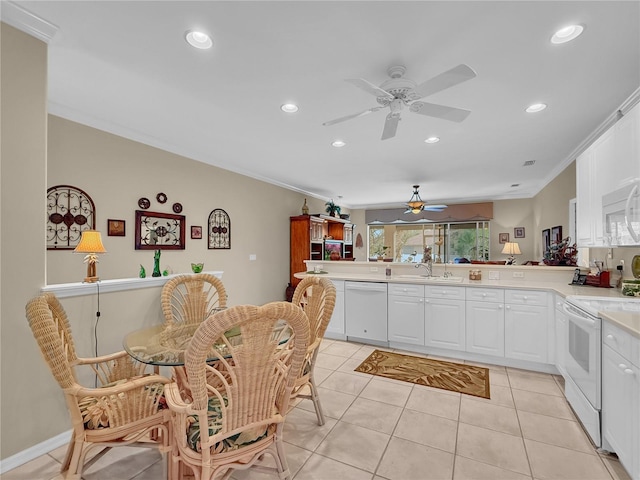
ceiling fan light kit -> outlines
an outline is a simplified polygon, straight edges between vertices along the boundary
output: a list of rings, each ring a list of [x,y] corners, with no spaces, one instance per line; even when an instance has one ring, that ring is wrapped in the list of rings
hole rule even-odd
[[[403,108],[408,107],[410,112],[455,122],[463,122],[471,112],[463,109],[419,101],[420,99],[474,78],[476,74],[469,66],[461,64],[420,84],[403,76],[407,69],[400,65],[390,67],[387,72],[390,78],[378,87],[364,79],[346,79],[347,82],[375,96],[379,105],[358,113],[345,116],[323,123],[324,127],[373,113],[383,108],[389,108],[390,112],[386,117],[381,140],[395,137]]]
[[[444,210],[448,205],[427,205],[421,198],[418,191],[420,185],[413,185],[414,190],[412,195],[409,201],[405,205],[409,208],[403,213],[408,214],[406,213],[418,214],[424,210],[440,212]]]

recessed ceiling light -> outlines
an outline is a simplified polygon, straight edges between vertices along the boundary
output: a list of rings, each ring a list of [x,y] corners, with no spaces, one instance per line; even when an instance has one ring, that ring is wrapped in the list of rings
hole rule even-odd
[[[523,163],[523,166],[527,167],[528,166],[532,166],[534,165],[536,161],[534,160],[528,160]]]
[[[521,185],[517,183],[515,184],[511,184],[511,188],[519,187]]]
[[[197,31],[188,31],[185,35],[186,41],[192,46],[199,49],[208,49],[213,46],[213,42],[209,35],[203,32]]]
[[[332,142],[332,146],[337,147],[335,148],[340,148],[345,146],[346,144],[344,141],[340,140],[336,140]]]
[[[438,137],[432,136],[434,137],[430,137],[424,140],[425,143],[431,144],[436,143],[440,141],[440,138]]]
[[[556,44],[560,44],[568,42],[576,38],[583,32],[584,28],[582,25],[571,25],[558,30],[551,38],[551,43]]]
[[[297,105],[291,103],[287,103],[280,106],[281,110],[286,113],[294,113],[298,111],[299,109]]]
[[[536,113],[541,111],[547,108],[547,105],[543,103],[535,103],[526,108],[526,112],[531,113]]]

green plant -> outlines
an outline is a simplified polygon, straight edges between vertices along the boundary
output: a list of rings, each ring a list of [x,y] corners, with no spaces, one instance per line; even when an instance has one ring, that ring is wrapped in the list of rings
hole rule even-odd
[[[390,247],[388,246],[383,245],[376,248],[374,253],[378,256],[383,257],[385,256],[386,252]]]
[[[330,201],[325,203],[326,207],[326,212],[327,212],[329,216],[335,216],[336,212],[339,215],[341,211],[341,207],[337,206],[332,200]]]

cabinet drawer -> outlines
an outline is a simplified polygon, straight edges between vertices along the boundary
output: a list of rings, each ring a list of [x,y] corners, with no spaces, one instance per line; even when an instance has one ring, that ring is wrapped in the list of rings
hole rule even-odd
[[[603,321],[603,343],[611,348],[627,360],[638,363],[638,359],[632,359],[632,342],[633,338],[628,333],[607,321]]]
[[[391,295],[408,296],[423,297],[425,293],[423,285],[405,284],[396,284],[390,283],[388,286],[388,294]]]
[[[470,300],[503,303],[504,301],[504,290],[496,288],[466,288],[466,299]]]
[[[425,297],[438,298],[457,299],[464,300],[465,298],[465,287],[435,286],[425,286]]]
[[[530,290],[505,290],[505,303],[514,304],[547,306],[548,298],[548,293],[544,291]]]

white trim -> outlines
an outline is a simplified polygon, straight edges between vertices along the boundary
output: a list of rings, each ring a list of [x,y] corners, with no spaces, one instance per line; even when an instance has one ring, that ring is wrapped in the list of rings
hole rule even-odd
[[[72,428],[51,438],[19,452],[3,460],[0,460],[0,475],[5,473],[24,464],[50,452],[69,443],[72,433]]]
[[[96,293],[99,284],[100,293],[107,293],[121,291],[134,290],[146,288],[161,287],[170,279],[175,277],[180,274],[174,274],[166,276],[143,278],[130,278],[122,279],[102,280],[95,283],[87,283],[83,282],[48,285],[40,289],[42,293],[52,292],[59,298],[88,295],[92,295]],[[222,280],[223,271],[211,271],[204,272],[215,276]]]
[[[48,44],[59,30],[57,26],[39,17],[13,2],[3,1],[0,11],[0,16],[2,21],[26,33],[39,39]]]

